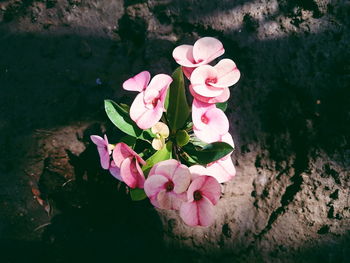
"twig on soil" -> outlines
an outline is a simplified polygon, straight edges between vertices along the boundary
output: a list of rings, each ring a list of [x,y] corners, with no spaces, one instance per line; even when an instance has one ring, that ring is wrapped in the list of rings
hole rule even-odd
[[[47,222],[49,223],[45,223],[39,226],[32,231],[35,232],[51,224],[51,222]]]
[[[70,179],[68,180],[62,184],[62,187],[64,187],[69,183],[73,181],[74,181],[74,179]]]

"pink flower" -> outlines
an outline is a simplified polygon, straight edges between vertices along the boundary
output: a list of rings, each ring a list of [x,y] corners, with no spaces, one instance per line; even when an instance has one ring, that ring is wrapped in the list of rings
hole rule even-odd
[[[240,72],[233,61],[229,59],[224,59],[214,66],[204,65],[197,68],[193,71],[190,78],[191,84],[191,93],[195,98],[204,102],[216,103],[217,102],[223,102],[228,99],[229,95],[228,87],[232,86],[239,80],[240,76]]]
[[[113,160],[115,164],[120,170],[119,176],[117,173],[118,171],[114,174],[112,173],[115,171],[111,171],[112,175],[114,175],[118,180],[118,176],[131,188],[143,188],[145,179],[140,164],[145,166],[146,162],[142,158],[127,145],[124,143],[118,143],[113,151]]]
[[[232,161],[231,156],[232,151],[231,153],[230,153],[224,157],[214,162],[210,163],[206,166],[207,173],[215,178],[216,178],[219,183],[224,183],[230,181],[236,174],[236,170]],[[228,132],[227,134],[223,135],[219,141],[225,142],[229,144],[234,148],[234,143],[232,137]]]
[[[186,200],[186,191],[190,183],[191,174],[187,166],[183,165],[179,161],[172,159],[164,161],[158,163],[153,166],[145,183],[144,188],[146,194],[150,199],[151,203],[155,206],[162,209],[170,209],[177,210],[180,206],[183,201]]]
[[[203,175],[205,176],[200,176],[194,179],[190,185],[187,192],[187,197],[188,201],[183,203],[180,208],[180,216],[187,225],[192,226],[207,226],[211,225],[214,219],[214,205],[216,205],[220,197],[221,191],[221,187],[215,178],[209,176]]]
[[[99,154],[101,166],[104,169],[109,169],[110,165],[110,156],[112,152],[113,147],[114,146],[109,144],[108,139],[106,135],[105,134],[103,139],[102,137],[95,135],[91,135],[90,138],[92,141],[97,147],[98,152]]]
[[[196,136],[201,140],[208,143],[214,142],[220,140],[221,136],[227,133],[229,128],[229,123],[227,118],[223,111],[217,108],[214,104],[210,104],[199,101],[194,98],[192,106],[192,110],[193,130]]]
[[[140,92],[136,97],[130,108],[130,116],[133,121],[142,129],[146,129],[150,128],[156,124],[161,118],[162,114],[165,110],[164,106],[166,94],[169,87],[172,81],[171,77],[165,74],[159,74],[153,77],[150,82],[150,74],[148,71],[144,71],[127,80],[123,84],[123,89],[131,91],[136,91]]]
[[[184,74],[189,78],[194,68],[204,65],[209,63],[224,53],[224,49],[222,43],[218,40],[214,38],[210,37],[204,37],[196,41],[193,46],[191,45],[181,45],[177,47],[173,50],[173,56],[176,62],[182,66]]]

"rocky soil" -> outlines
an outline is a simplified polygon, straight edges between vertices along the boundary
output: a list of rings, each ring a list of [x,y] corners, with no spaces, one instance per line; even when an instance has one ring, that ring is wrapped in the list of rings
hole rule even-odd
[[[165,0],[113,0],[0,0],[0,150],[0,262],[91,262],[148,260],[178,262],[350,262],[350,50],[350,2],[343,0],[257,0],[253,1]],[[120,135],[107,121],[103,108],[103,99],[108,98],[129,103],[134,98],[121,90],[121,82],[142,70],[170,74],[176,65],[171,56],[174,47],[183,43],[190,44],[203,35],[216,37],[223,42],[226,50],[224,56],[234,60],[242,73],[242,78],[231,90],[228,114],[236,147],[233,158],[237,168],[237,176],[224,186],[224,193],[217,207],[215,224],[208,228],[189,228],[183,224],[176,213],[155,210],[147,201],[131,202],[124,187],[99,168],[96,151],[89,141],[89,135],[107,132],[115,142]]]

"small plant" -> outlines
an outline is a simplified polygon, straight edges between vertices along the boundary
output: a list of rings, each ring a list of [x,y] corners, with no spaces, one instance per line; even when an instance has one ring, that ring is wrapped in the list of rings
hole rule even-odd
[[[127,80],[123,84],[123,89],[137,93],[136,97],[130,107],[124,104],[118,104],[110,100],[105,100],[105,108],[107,115],[114,125],[126,134],[117,144],[110,144],[105,134],[104,138],[92,134],[91,139],[96,145],[99,153],[102,169],[108,169],[115,178],[125,183],[130,189],[131,199],[136,200],[141,200],[148,197],[151,203],[157,208],[179,210],[180,216],[188,226],[210,226],[214,220],[214,207],[217,203],[221,194],[221,184],[230,180],[235,176],[235,168],[232,162],[231,156],[234,146],[232,137],[229,133],[229,122],[224,112],[227,106],[227,101],[230,95],[229,87],[235,84],[240,79],[240,73],[233,61],[229,59],[223,59],[213,66],[208,64],[225,53],[223,46],[219,40],[211,37],[204,37],[195,42],[193,46],[189,45],[181,45],[175,48],[172,54],[176,62],[180,65],[171,76],[164,74],[159,74],[151,78],[149,71],[144,71]],[[186,99],[186,94],[184,74],[190,82],[188,89],[193,97],[192,107],[190,108]],[[141,149],[138,154],[134,149],[140,149],[141,144]]]

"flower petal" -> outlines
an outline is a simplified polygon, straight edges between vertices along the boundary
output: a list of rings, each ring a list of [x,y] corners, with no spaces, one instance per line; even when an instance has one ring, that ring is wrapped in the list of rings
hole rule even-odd
[[[170,132],[169,133],[169,129],[168,127],[165,123],[159,122],[157,122],[151,129],[152,133],[154,134],[158,134],[162,136],[163,138],[167,138],[168,137]]]
[[[205,176],[205,180],[200,190],[203,196],[207,197],[212,203],[214,206],[217,203],[220,197],[221,193],[221,186],[217,180],[213,177],[211,176]]]
[[[124,182],[131,188],[143,188],[145,179],[141,170],[137,162],[134,158],[129,157],[124,160],[121,165],[120,170],[120,174]]]
[[[205,84],[208,79],[212,79],[211,80],[217,79],[218,74],[215,68],[209,65],[204,65],[197,68],[192,72],[190,80],[192,85],[197,84]]]
[[[240,77],[240,72],[236,66],[236,64],[230,59],[222,59],[218,64],[213,67],[217,70],[218,77],[217,75],[217,82],[212,84],[212,86],[217,87],[228,87],[233,85],[239,81]]]
[[[197,63],[203,62],[208,63],[220,56],[225,52],[223,45],[220,41],[214,38],[210,37],[203,37],[196,41],[193,47],[193,57]]]
[[[109,169],[110,165],[110,156],[106,148],[107,147],[97,147],[98,152],[99,154],[101,167],[104,169]]]
[[[113,151],[113,159],[115,163],[116,166],[120,168],[121,164],[125,159],[133,156],[135,152],[131,150],[129,146],[124,143],[117,143]]]
[[[191,45],[180,45],[174,49],[172,54],[173,56],[173,57],[177,63],[183,66],[190,67],[194,67],[196,62],[195,61],[193,57],[193,46]]]
[[[150,198],[155,195],[157,195],[160,191],[165,189],[165,185],[169,180],[168,178],[162,175],[158,174],[154,174],[153,176],[149,176],[146,180],[144,185],[144,189],[147,196]]]
[[[159,151],[158,150],[162,149],[165,143],[164,139],[163,138],[159,139],[161,138],[157,139],[159,138],[154,138],[152,141],[152,146],[155,150]]]
[[[182,203],[181,207],[180,208],[180,216],[187,225],[192,226],[208,226],[212,224],[214,219],[214,207],[212,203],[205,197],[203,197],[200,201],[188,202]]]
[[[127,80],[123,83],[123,88],[124,90],[133,91],[138,91],[140,92],[144,90],[147,86],[150,80],[150,73],[147,71],[142,71],[142,72]]]
[[[195,92],[196,93],[200,95],[200,96],[212,98],[220,96],[223,92],[223,88],[217,88],[210,85],[202,84],[193,84],[192,82],[192,88]]]
[[[191,175],[190,171],[186,165],[180,164],[176,169],[173,175],[174,188],[173,191],[178,194],[185,192],[187,190],[191,180]]]
[[[213,109],[209,109],[205,114],[206,118],[209,120],[208,124],[208,128],[213,129],[219,134],[222,135],[227,133],[229,129],[229,123],[227,117],[223,111],[217,108],[211,108]]]
[[[230,92],[229,88],[226,88],[222,89],[222,93],[216,97],[208,97],[202,96],[195,92],[193,89],[192,85],[189,85],[189,88],[190,92],[195,99],[203,102],[213,104],[227,101],[228,100],[230,96]]]
[[[112,159],[110,166],[109,171],[113,177],[114,177],[120,181],[123,181],[122,177],[120,175],[120,168],[116,166],[114,161]]]
[[[145,92],[146,94],[149,90],[153,90],[159,92],[160,92],[164,89],[166,89],[169,87],[173,80],[172,79],[169,75],[165,74],[156,74],[152,79]],[[146,98],[146,95],[145,96]]]
[[[214,177],[219,183],[223,183],[227,182],[233,178],[236,174],[236,170],[232,161],[231,157],[230,156],[227,158],[225,157],[217,161],[212,163],[207,166],[207,169],[210,175]]]
[[[159,206],[159,208],[164,209],[168,209],[169,211],[172,207],[172,200],[170,195],[166,190],[162,190],[158,193],[157,198],[157,199]]]
[[[209,127],[202,129],[197,129],[196,126],[193,126],[193,130],[196,137],[204,142],[208,143],[212,143],[220,140],[220,134],[219,134],[214,130],[209,128]]]
[[[96,135],[91,135],[90,138],[94,144],[100,147],[103,147],[107,145],[104,139],[104,138],[101,137]]]
[[[149,177],[150,177],[157,174],[160,175],[162,175],[170,180],[174,179],[173,178],[173,175],[175,172],[180,163],[176,160],[174,159],[170,159],[168,160],[162,161],[158,163],[153,166],[149,173]]]
[[[194,126],[198,128],[199,129],[203,129],[207,127],[205,123],[203,123],[202,118],[202,116],[206,114],[206,112],[216,107],[215,105],[202,102],[195,99],[194,98],[192,105],[192,118]]]

